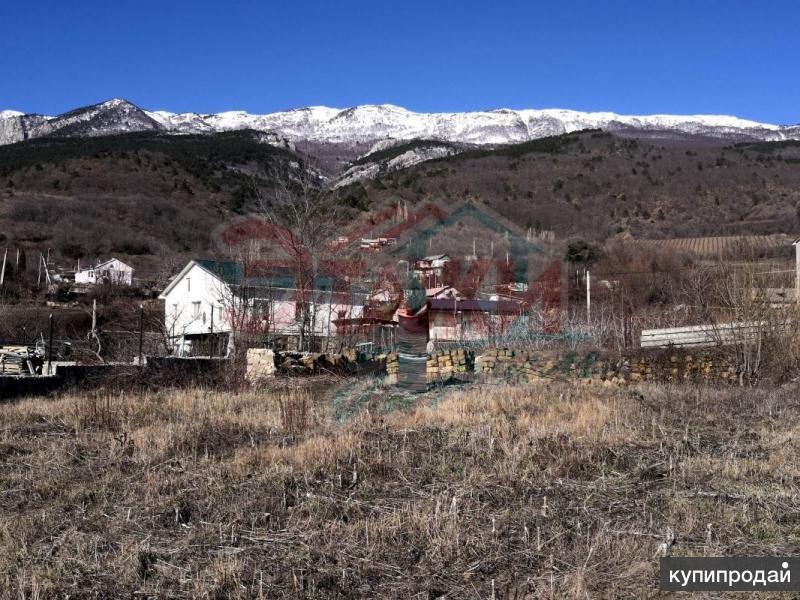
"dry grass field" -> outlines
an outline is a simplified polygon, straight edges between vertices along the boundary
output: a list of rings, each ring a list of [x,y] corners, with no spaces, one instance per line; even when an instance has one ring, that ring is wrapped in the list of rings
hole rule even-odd
[[[796,388],[768,390],[661,387],[616,388],[554,383],[519,387],[491,386],[439,390],[410,399],[361,381],[336,391],[326,386],[281,388],[238,394],[192,390],[133,395],[74,395],[27,399],[0,407],[0,591],[1,598],[600,598],[657,596],[657,556],[665,550],[673,555],[718,555],[797,554],[800,549],[800,453],[797,437],[800,402]],[[363,400],[349,418],[334,418],[332,392]]]

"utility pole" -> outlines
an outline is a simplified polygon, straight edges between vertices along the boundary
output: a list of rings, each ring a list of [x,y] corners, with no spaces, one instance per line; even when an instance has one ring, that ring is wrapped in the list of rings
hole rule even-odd
[[[47,261],[44,262],[43,266],[47,284],[52,286],[52,282],[49,271],[49,248],[48,250],[48,257]],[[44,261],[44,257],[42,260]]]
[[[800,304],[800,239],[792,243],[795,247],[796,255],[796,272],[795,293],[796,301]]]
[[[590,273],[587,269],[586,274],[586,305],[587,323],[587,327],[589,326],[591,317],[591,280]]]
[[[0,286],[2,286],[3,285],[7,260],[8,248],[6,248],[4,254],[2,266],[2,269],[0,269]]]
[[[140,368],[144,366],[143,355],[143,304],[140,304],[139,319],[139,346],[138,350],[139,364]]]

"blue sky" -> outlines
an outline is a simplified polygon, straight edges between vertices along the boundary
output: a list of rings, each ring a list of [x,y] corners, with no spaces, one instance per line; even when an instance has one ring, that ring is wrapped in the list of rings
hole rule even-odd
[[[51,114],[114,97],[124,97],[147,109],[210,112],[235,109],[266,112],[308,105],[348,106],[367,103],[393,103],[418,111],[452,111],[499,108],[565,108],[636,113],[722,113],[776,123],[800,123],[800,1],[568,1],[333,1],[134,1],[0,1],[0,107]]]

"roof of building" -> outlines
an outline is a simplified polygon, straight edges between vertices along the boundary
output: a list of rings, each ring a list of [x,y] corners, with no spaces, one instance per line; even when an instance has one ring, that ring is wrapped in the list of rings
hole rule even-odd
[[[242,264],[232,261],[222,261],[207,259],[196,259],[188,262],[186,266],[174,277],[162,292],[159,297],[163,299],[183,278],[193,266],[198,266],[216,277],[229,286],[242,286],[255,289],[288,290],[295,291],[295,279],[290,269],[277,267],[271,268],[268,274],[247,275]],[[334,276],[318,275],[314,280],[313,289],[318,292],[332,292],[337,297],[349,293],[361,295],[366,294],[366,290],[356,283],[348,282]]]
[[[487,312],[504,314],[518,314],[522,307],[520,303],[503,300],[456,299],[452,298],[433,298],[428,300],[428,305],[430,310],[441,311],[458,311]]]
[[[241,263],[230,261],[222,261],[206,259],[198,259],[192,261],[202,268],[214,275],[226,283],[232,285],[238,285],[242,281],[244,273],[244,269]]]
[[[440,260],[449,259],[449,255],[445,254],[439,254],[435,255],[431,255],[423,257],[421,260],[431,262],[429,261]]]
[[[444,294],[454,294],[459,297],[461,294],[458,290],[453,287],[448,285],[436,287],[426,289],[426,296],[429,298],[435,298]]]
[[[94,266],[84,268],[77,272],[85,272],[99,269],[108,264],[116,261],[125,266],[132,269],[132,267],[123,261],[119,259],[113,257],[105,261],[99,263]]]

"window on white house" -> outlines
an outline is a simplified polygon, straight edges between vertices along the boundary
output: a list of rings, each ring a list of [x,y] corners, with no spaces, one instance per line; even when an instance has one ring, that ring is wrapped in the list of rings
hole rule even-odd
[[[197,319],[200,315],[201,309],[201,302],[197,301],[198,302],[192,302],[193,312],[193,317]]]
[[[262,321],[271,321],[271,302],[268,300],[257,299],[253,301],[253,317]]]
[[[178,305],[179,304],[176,303],[172,304],[172,312],[174,316],[177,316],[178,312]]]
[[[191,291],[191,283],[190,278],[187,277],[186,280],[186,287],[187,291]]]

